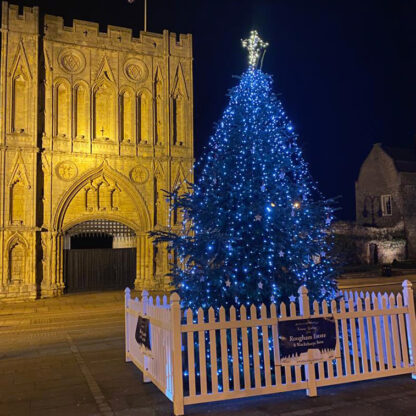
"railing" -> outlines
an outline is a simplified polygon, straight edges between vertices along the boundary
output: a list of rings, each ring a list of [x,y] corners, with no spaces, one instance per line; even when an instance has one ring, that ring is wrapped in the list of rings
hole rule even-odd
[[[255,306],[214,310],[181,310],[179,296],[174,293],[171,297],[169,306],[165,298],[161,303],[156,297],[156,304],[143,293],[142,301],[130,299],[130,292],[126,288],[126,359],[131,360],[143,371],[145,379],[152,381],[174,402],[174,414],[179,415],[184,414],[184,405],[302,389],[306,389],[308,395],[316,396],[318,387],[388,376],[410,373],[416,376],[414,353],[416,346],[416,324],[412,284],[406,280],[403,284],[403,295],[344,293],[342,297],[329,303],[314,301],[311,309],[306,288],[301,286],[297,303],[291,302],[288,308],[283,302],[278,307],[274,304],[257,308]],[[335,359],[296,365],[282,363],[279,358],[279,322],[313,318],[334,318],[339,341],[338,352]],[[143,350],[137,343],[133,335],[136,329],[137,315],[150,319],[151,352]]]

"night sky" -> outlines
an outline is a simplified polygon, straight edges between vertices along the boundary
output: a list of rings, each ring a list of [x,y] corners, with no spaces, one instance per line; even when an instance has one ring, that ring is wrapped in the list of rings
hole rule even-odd
[[[250,30],[256,29],[262,38],[270,44],[265,57],[263,70],[274,76],[275,86],[294,125],[313,175],[326,197],[342,196],[338,218],[354,219],[354,184],[361,164],[375,142],[409,147],[414,145],[416,130],[416,1],[290,0],[148,0],[148,31],[160,33],[165,29],[179,33],[193,33],[194,46],[195,155],[198,159],[227,103],[226,91],[238,82],[232,75],[240,75],[246,68],[246,51],[241,48],[240,39],[248,36]],[[42,13],[64,16],[66,25],[72,25],[73,18],[99,22],[103,32],[108,24],[132,28],[136,37],[143,26],[143,0],[136,0],[130,5],[127,0],[97,1],[42,0],[18,2],[27,5],[39,5]]]

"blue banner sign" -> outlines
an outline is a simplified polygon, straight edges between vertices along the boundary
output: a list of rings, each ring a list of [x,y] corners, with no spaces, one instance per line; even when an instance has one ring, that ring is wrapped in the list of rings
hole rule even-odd
[[[336,323],[334,317],[329,317],[311,318],[282,321],[278,322],[279,345],[280,361],[281,364],[300,364],[315,361],[323,361],[337,358],[337,352],[339,349],[337,346]]]

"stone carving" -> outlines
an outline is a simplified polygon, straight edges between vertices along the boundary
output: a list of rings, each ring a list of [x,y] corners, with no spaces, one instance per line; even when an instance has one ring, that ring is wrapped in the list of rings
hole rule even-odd
[[[62,180],[66,181],[70,181],[74,180],[77,176],[78,175],[78,171],[77,167],[73,162],[69,161],[63,161],[57,165],[56,170],[57,176]]]
[[[155,112],[154,116],[156,128],[155,129],[155,145],[162,145],[163,135],[164,131],[163,130],[163,98],[162,100],[163,92],[163,80],[159,66],[156,71],[154,83],[155,99]]]
[[[12,83],[11,96],[12,100],[11,117],[11,131],[15,133],[28,133],[28,105],[30,85],[30,81],[32,77],[28,60],[22,40],[21,40],[17,49],[11,71],[9,74],[12,78]]]
[[[149,175],[148,171],[144,166],[138,165],[131,170],[130,175],[131,179],[135,182],[139,184],[141,184],[145,183],[148,179]]]
[[[87,212],[94,212],[98,211],[101,212],[105,211],[110,212],[119,210],[119,195],[121,191],[117,183],[104,175],[103,175],[93,180],[84,187],[85,197],[85,208]]]
[[[25,267],[25,255],[23,246],[20,241],[16,241],[11,247],[9,253],[9,282],[13,284],[17,284],[21,283],[24,279]]]
[[[42,167],[42,171],[47,174],[51,173],[50,172],[50,163],[48,159],[48,158],[44,152],[42,155],[41,161]]]
[[[148,70],[146,65],[143,61],[136,59],[130,59],[125,62],[124,67],[124,73],[128,79],[134,82],[142,82],[146,80],[148,75]]]
[[[22,225],[25,223],[26,203],[25,192],[31,188],[28,179],[23,158],[20,151],[16,159],[9,185],[9,193],[10,197],[9,202],[10,224],[15,225]]]
[[[68,49],[64,49],[60,54],[58,58],[58,62],[62,69],[66,72],[72,74],[76,74],[81,72],[85,67],[85,58],[83,54],[79,51],[75,49],[70,48]]]

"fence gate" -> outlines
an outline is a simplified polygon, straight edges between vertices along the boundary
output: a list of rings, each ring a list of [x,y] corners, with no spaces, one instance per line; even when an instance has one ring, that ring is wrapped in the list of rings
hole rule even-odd
[[[416,379],[416,323],[412,284],[408,281],[403,281],[403,293],[393,294],[347,292],[328,303],[314,301],[311,306],[305,286],[299,289],[298,303],[294,303],[256,307],[226,308],[202,310],[181,310],[179,297],[175,292],[171,297],[169,305],[166,298],[153,300],[144,292],[141,300],[130,298],[130,290],[126,289],[125,308],[126,330],[126,361],[132,361],[143,371],[145,380],[154,382],[173,402],[175,415],[184,415],[184,405],[304,389],[309,396],[316,396],[318,387],[409,373]],[[307,363],[295,364],[282,360],[279,348],[279,322],[282,328],[290,326],[290,321],[311,322],[316,318],[326,318],[336,327],[337,353],[334,358],[315,360],[310,348]],[[150,349],[143,344],[143,334],[150,337]]]

